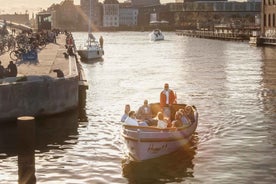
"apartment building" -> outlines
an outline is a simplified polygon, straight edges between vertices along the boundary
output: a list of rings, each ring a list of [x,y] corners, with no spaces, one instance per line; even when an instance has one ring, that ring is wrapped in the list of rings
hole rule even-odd
[[[119,27],[119,2],[116,0],[105,0],[103,4],[103,27]]]

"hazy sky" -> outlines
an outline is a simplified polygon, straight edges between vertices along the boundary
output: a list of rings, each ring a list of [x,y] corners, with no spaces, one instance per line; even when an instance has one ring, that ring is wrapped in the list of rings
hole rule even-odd
[[[7,13],[16,13],[14,12],[21,13],[25,13],[26,9],[27,10],[30,12],[37,12],[42,9],[45,9],[54,3],[59,3],[63,1],[64,0],[0,0],[0,14]],[[160,0],[161,3],[175,2],[175,0]],[[77,4],[79,3],[79,0],[74,0],[76,5]],[[126,0],[119,0],[119,2],[123,2]],[[101,2],[104,0],[98,0]]]

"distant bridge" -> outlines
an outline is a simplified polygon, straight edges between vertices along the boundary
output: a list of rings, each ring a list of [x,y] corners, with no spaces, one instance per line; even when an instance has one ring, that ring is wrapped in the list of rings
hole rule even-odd
[[[18,29],[21,30],[27,30],[32,29],[32,28],[28,26],[23,24],[19,24],[14,22],[8,21],[6,21],[6,23],[7,27],[12,28]],[[0,18],[0,25],[2,26],[4,24],[4,20],[1,20]]]

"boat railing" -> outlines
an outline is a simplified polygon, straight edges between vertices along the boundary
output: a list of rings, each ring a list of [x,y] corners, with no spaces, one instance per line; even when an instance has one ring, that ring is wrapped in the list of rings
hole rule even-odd
[[[164,131],[164,129],[159,129],[159,131],[144,131],[140,129],[133,130],[127,129],[123,129],[122,135],[125,139],[133,141],[144,142],[157,142],[172,141],[181,140],[186,138],[190,136],[194,130],[190,130],[174,131]]]
[[[153,126],[139,126],[127,125],[123,125],[125,129],[136,131],[139,129],[140,131],[151,132],[162,132],[160,131],[164,132],[175,131],[178,129],[176,128],[160,128]]]

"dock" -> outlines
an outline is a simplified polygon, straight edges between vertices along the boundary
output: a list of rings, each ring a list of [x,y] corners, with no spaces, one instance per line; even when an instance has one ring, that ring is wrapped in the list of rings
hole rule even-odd
[[[176,30],[176,34],[180,36],[196,37],[198,38],[215,39],[219,40],[234,41],[248,41],[249,39],[250,38],[246,35],[237,33],[218,33],[211,31],[207,31],[189,30]]]
[[[86,92],[82,89],[87,89],[87,84],[84,73],[78,60],[77,56],[73,56],[65,57],[64,55],[67,51],[65,46],[66,40],[66,36],[63,34],[59,34],[56,39],[56,43],[50,43],[44,48],[38,51],[38,59],[33,61],[26,61],[22,60],[14,62],[17,65],[18,73],[16,77],[7,77],[0,80],[0,98],[1,102],[0,107],[0,123],[7,120],[13,120],[20,116],[44,116],[56,114],[77,108],[79,105],[79,101],[84,101],[79,97],[80,90]],[[0,56],[1,63],[6,68],[11,60],[8,51]],[[61,71],[62,76],[58,75],[57,70]]]

